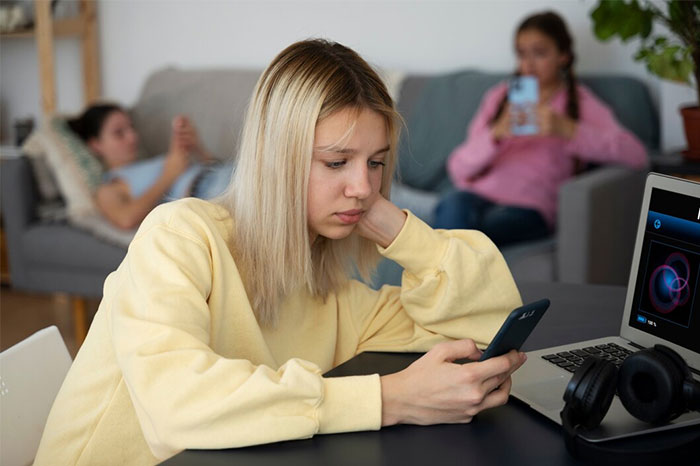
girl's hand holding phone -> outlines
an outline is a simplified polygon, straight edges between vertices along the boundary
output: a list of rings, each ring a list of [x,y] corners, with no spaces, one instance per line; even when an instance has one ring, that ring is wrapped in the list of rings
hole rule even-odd
[[[506,103],[503,110],[498,118],[491,127],[491,135],[494,141],[499,142],[504,139],[511,137],[511,115],[510,104]]]
[[[540,103],[537,107],[537,114],[538,136],[552,136],[567,139],[572,139],[575,134],[577,122],[565,115],[554,112],[548,104],[544,103]]]
[[[426,354],[402,371],[381,377],[382,391],[382,426],[402,423],[409,424],[427,425],[443,423],[469,423],[476,414],[483,410],[505,404],[508,400],[511,387],[511,374],[525,362],[525,355],[514,350],[504,355],[491,358],[485,361],[466,364],[457,364],[454,360],[466,358],[476,361],[480,358],[482,353],[470,339],[439,343]]]

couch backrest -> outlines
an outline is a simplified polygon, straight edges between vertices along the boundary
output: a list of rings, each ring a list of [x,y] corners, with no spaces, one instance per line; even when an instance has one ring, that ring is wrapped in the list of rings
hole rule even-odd
[[[181,113],[187,114],[195,123],[199,131],[200,137],[207,147],[217,158],[226,159],[234,156],[237,149],[247,106],[261,71],[236,69],[186,70],[174,68],[168,68],[154,72],[148,77],[138,101],[131,110],[133,121],[141,136],[141,143],[145,152],[149,157],[167,152],[171,130],[171,121],[174,116]]]
[[[139,130],[143,147],[147,155],[157,155],[167,151],[172,117],[180,113],[188,114],[199,128],[200,136],[216,157],[223,159],[235,156],[245,115],[245,110],[261,71],[237,69],[186,70],[175,68],[168,68],[154,72],[147,80],[138,101],[131,110],[135,126]],[[475,70],[462,70],[457,72],[435,75],[408,75],[403,79],[397,105],[406,122],[407,131],[403,131],[399,155],[399,171],[402,181],[413,187],[431,190],[443,190],[451,187],[445,171],[446,159],[453,149],[465,139],[467,127],[487,90],[508,76],[503,73],[488,73]],[[659,148],[659,125],[657,115],[646,85],[632,77],[589,75],[581,77],[581,81],[610,106],[621,123],[632,131],[653,151]]]
[[[153,72],[147,79],[138,100],[130,112],[136,127],[141,135],[141,148],[145,156],[158,155],[167,152],[171,129],[171,121],[174,116],[181,113],[187,114],[197,124],[201,138],[214,155],[221,159],[235,157],[245,116],[246,109],[262,70],[226,68],[202,69],[184,69],[170,67]],[[396,93],[403,75],[400,71],[379,70],[391,93]]]
[[[484,94],[488,89],[508,77],[502,73],[487,73],[474,70],[466,70],[447,74],[428,76],[409,76],[404,80],[398,105],[400,111],[406,120],[407,131],[402,136],[399,158],[399,170],[401,181],[416,188],[441,191],[450,188],[450,182],[445,171],[446,160],[453,149],[465,139],[468,125],[476,112]],[[638,136],[648,149],[655,152],[659,147],[659,126],[657,114],[646,85],[636,78],[618,76],[585,75],[579,79],[611,107],[619,122]]]

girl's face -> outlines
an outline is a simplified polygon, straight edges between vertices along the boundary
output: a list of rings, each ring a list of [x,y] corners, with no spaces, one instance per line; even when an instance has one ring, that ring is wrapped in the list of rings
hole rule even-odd
[[[389,150],[389,139],[385,118],[376,112],[368,109],[362,109],[359,113],[353,109],[343,109],[316,123],[313,158],[311,164],[308,191],[308,226],[312,243],[318,235],[333,239],[346,238],[352,232],[364,213],[379,195],[384,167],[384,160]]]
[[[536,29],[525,29],[518,34],[516,38],[516,51],[518,62],[518,70],[520,74],[533,76],[537,78],[541,89],[545,88],[558,84],[561,79],[561,71],[570,59],[569,54],[560,52],[555,41],[550,37]]]
[[[138,141],[138,135],[134,129],[130,119],[126,113],[119,111],[114,111],[108,115],[105,119],[100,132],[98,136],[89,140],[88,145],[104,162],[110,169],[126,165],[133,162],[136,158]]]

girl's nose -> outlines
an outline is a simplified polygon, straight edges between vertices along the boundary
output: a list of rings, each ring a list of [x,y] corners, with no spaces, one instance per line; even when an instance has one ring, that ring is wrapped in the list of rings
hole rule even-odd
[[[130,132],[129,130],[127,137],[130,143],[134,144],[138,142],[138,134],[135,130],[131,130]]]
[[[372,189],[367,166],[364,166],[352,171],[346,185],[345,193],[347,197],[352,197],[360,199],[366,199],[371,193]]]
[[[528,59],[525,59],[520,62],[520,70],[519,70],[522,75],[533,75],[534,73],[534,64],[532,60]]]

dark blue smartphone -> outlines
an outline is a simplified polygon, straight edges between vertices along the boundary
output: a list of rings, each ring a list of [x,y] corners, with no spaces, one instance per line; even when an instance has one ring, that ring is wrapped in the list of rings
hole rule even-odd
[[[492,357],[503,355],[514,349],[519,350],[543,315],[550,305],[550,299],[542,299],[535,302],[524,305],[512,311],[503,324],[496,335],[483,353],[479,361],[483,361]]]

